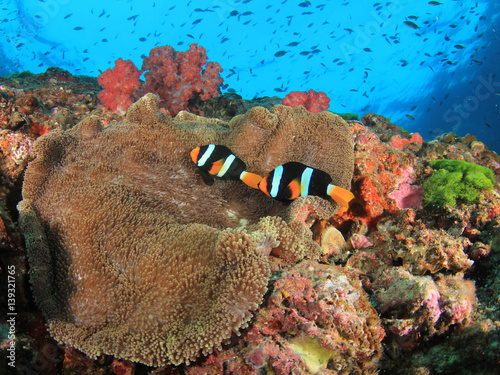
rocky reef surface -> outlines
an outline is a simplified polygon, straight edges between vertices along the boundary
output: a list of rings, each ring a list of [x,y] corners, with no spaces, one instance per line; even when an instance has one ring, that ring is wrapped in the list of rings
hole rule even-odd
[[[277,97],[246,101],[232,94],[191,105],[198,113],[181,112],[173,119],[160,113],[149,95],[131,107],[125,118],[99,105],[97,80],[52,68],[42,75],[25,74],[0,79],[0,242],[2,282],[0,298],[16,316],[1,316],[2,364],[15,363],[16,373],[71,374],[368,374],[498,373],[500,360],[500,198],[499,193],[500,157],[476,137],[445,134],[428,143],[376,114],[366,114],[361,121],[345,121],[330,113],[310,114],[303,109],[280,106]],[[292,159],[329,171],[338,185],[351,189],[356,196],[345,213],[323,198],[302,198],[286,206],[234,182],[217,182],[213,187],[204,186],[189,158],[189,149],[213,140],[228,144],[258,174]],[[170,302],[164,289],[174,282],[169,272],[181,260],[186,272],[174,275],[180,285]],[[142,214],[109,215],[116,207],[128,207]],[[120,223],[111,237],[106,235],[121,215]],[[93,189],[91,194],[81,187],[82,178]],[[123,140],[120,147],[113,143],[116,136]],[[162,246],[144,246],[149,240]],[[129,343],[119,339],[126,332]],[[93,249],[82,255],[77,249]],[[14,326],[15,340],[8,338]],[[297,131],[296,141],[287,141]],[[162,150],[166,143],[177,145]]]

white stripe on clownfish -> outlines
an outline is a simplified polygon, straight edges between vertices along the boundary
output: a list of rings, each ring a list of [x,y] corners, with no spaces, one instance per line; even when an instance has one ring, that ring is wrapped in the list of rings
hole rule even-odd
[[[276,169],[275,167],[272,183],[272,188],[270,193],[271,197],[275,198],[276,197],[278,193],[281,180],[283,173],[283,166],[279,165]]]
[[[327,187],[327,195],[331,195],[332,192],[334,187],[335,187],[337,186],[333,184],[329,184]]]
[[[311,178],[313,172],[313,168],[307,167],[303,172],[301,176],[301,196],[308,196],[309,194],[309,189]]]
[[[227,157],[221,169],[217,175],[219,177],[223,177],[224,175],[230,167],[233,162],[236,158],[234,154],[231,154],[231,155]]]
[[[197,165],[199,166],[203,166],[208,159],[212,154],[215,148],[215,145],[213,144],[209,144],[206,150],[202,156],[203,157],[199,158]]]

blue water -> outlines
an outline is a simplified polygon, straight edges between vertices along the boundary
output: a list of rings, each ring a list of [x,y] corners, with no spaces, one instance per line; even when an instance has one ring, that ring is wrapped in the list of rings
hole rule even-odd
[[[26,0],[1,1],[0,31],[3,41],[0,45],[0,75],[29,70],[36,73],[45,71],[47,67],[56,66],[77,74],[93,75],[112,67],[116,58],[131,59],[140,69],[143,57],[155,46],[171,45],[178,50],[186,50],[193,41],[206,48],[209,60],[221,63],[226,88],[249,99],[260,96],[285,96],[289,91],[325,91],[331,99],[330,110],[337,112],[367,113],[374,112],[391,118],[393,122],[412,132],[420,132],[427,141],[449,130],[461,135],[471,132],[496,151],[500,151],[500,127],[499,22],[500,4],[497,0],[471,1],[442,0],[438,2],[409,0],[375,2],[358,0],[343,1],[259,0],[169,1],[155,0],[128,1]]]

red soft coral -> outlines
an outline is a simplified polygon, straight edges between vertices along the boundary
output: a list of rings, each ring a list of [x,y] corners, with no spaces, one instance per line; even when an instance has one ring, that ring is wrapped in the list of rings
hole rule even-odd
[[[409,139],[403,138],[398,134],[392,136],[389,142],[390,145],[399,149],[402,150],[409,144],[414,143],[421,145],[423,144],[423,139],[419,133],[413,133]]]
[[[206,49],[193,42],[187,52],[177,52],[170,46],[157,47],[151,50],[149,56],[144,59],[142,69],[146,71],[145,76],[146,81],[141,89],[141,94],[152,92],[158,94],[160,98],[160,107],[164,108],[172,115],[176,115],[179,111],[187,109],[188,101],[197,93],[203,101],[220,95],[219,88],[223,81],[219,74],[222,70],[219,64],[215,62],[207,62]]]
[[[303,92],[295,91],[291,92],[283,99],[282,104],[287,106],[294,107],[301,105],[305,107],[309,112],[314,113],[318,113],[324,111],[328,109],[330,100],[324,92],[317,92],[311,89],[307,92]]]
[[[112,110],[124,114],[128,108],[134,101],[131,94],[139,88],[140,84],[139,78],[141,73],[131,60],[124,60],[121,58],[115,61],[115,68],[107,70],[98,77],[98,82],[105,89],[99,93],[98,96],[102,103]]]

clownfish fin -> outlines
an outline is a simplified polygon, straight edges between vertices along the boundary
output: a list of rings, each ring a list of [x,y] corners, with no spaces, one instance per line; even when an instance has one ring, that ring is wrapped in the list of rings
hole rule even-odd
[[[209,186],[211,186],[213,185],[215,180],[212,175],[205,171],[201,171],[200,169],[200,174],[202,178],[204,183]]]
[[[197,164],[199,156],[200,148],[201,147],[196,147],[198,148],[193,149],[190,153],[191,158],[194,163]]]
[[[243,171],[240,175],[240,177],[241,181],[245,183],[247,185],[255,189],[259,189],[259,183],[261,182],[262,178],[262,177],[256,174],[249,172]]]
[[[259,182],[258,187],[261,191],[269,197],[271,197],[269,192],[268,189],[267,183],[268,175],[267,175]]]
[[[354,194],[348,190],[342,188],[334,185],[333,184],[329,184],[327,188],[327,195],[328,195],[334,200],[342,206],[347,208],[349,206],[349,202],[354,198]]]
[[[293,200],[297,198],[301,195],[301,187],[300,180],[296,179],[294,179],[289,183],[287,187],[289,191],[290,195],[291,196],[287,199]]]
[[[212,175],[217,175],[220,171],[224,164],[224,159],[221,159],[213,163],[208,173]]]

